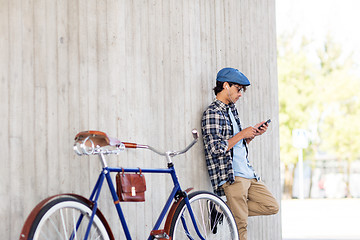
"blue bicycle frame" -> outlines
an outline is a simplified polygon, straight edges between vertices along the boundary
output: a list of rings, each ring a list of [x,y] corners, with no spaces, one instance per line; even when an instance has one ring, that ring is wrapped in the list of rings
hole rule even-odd
[[[88,227],[86,234],[85,239],[87,239],[98,205],[97,201],[98,201],[105,177],[106,179],[118,213],[119,218],[121,222],[126,239],[131,239],[131,237],[124,215],[122,210],[120,204],[110,173],[113,172],[120,172],[124,169],[124,172],[131,172],[135,173],[139,172],[139,168],[113,168],[105,166],[102,171],[97,181],[89,199],[89,200],[93,202],[93,210]],[[182,192],[174,167],[171,163],[167,169],[141,169],[143,173],[163,173],[170,174],[172,178],[174,185],[171,194],[170,194],[166,203],[152,230],[158,230],[171,205],[172,202],[178,192]],[[191,217],[192,223],[200,239],[206,240],[201,234],[199,230],[192,210],[190,204],[188,196],[185,191],[184,200],[188,209],[189,213]],[[186,222],[182,216],[182,222],[185,230],[189,239],[193,239],[187,230]],[[148,239],[149,240],[153,239],[152,238],[151,234]]]

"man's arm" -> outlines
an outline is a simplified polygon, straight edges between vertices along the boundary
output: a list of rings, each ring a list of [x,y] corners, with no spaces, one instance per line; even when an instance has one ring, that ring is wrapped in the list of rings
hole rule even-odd
[[[225,137],[221,134],[220,130],[220,126],[224,124],[224,120],[223,120],[221,115],[217,112],[209,109],[208,110],[204,112],[202,119],[202,133],[203,137],[204,145],[207,150],[211,155],[215,156],[223,154],[227,151],[228,147],[228,141],[223,138]]]
[[[234,147],[236,143],[237,143],[243,139],[244,139],[247,141],[248,139],[252,139],[256,136],[257,132],[257,130],[255,127],[251,127],[246,128],[238,133],[234,136],[228,140],[228,150],[229,150]]]

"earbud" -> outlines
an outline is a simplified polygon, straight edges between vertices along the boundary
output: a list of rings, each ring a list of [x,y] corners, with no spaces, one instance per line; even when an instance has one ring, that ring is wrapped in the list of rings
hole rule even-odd
[[[229,86],[226,86],[227,89],[229,89]]]

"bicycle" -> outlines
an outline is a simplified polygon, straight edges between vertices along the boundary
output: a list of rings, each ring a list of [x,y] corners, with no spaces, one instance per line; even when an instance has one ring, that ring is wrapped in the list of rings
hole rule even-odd
[[[198,140],[198,132],[193,129],[192,133],[194,139],[184,150],[161,152],[150,146],[133,143],[123,142],[115,138],[110,138],[106,133],[98,131],[87,131],[78,133],[75,138],[74,151],[79,155],[98,155],[102,165],[102,169],[89,199],[76,194],[61,194],[50,197],[40,202],[32,211],[25,222],[19,240],[28,239],[40,240],[45,239],[103,239],[107,240],[114,239],[111,229],[104,216],[98,208],[98,201],[103,184],[106,179],[126,239],[131,239],[130,233],[110,173],[128,172],[137,173],[141,170],[137,168],[120,168],[108,166],[105,156],[111,154],[118,154],[128,148],[137,149],[147,149],[167,158],[167,168],[159,168],[141,169],[143,173],[170,174],[174,185],[172,190],[150,234],[148,239],[208,239],[238,239],[237,227],[231,211],[222,199],[210,192],[202,191],[190,192],[192,188],[183,191],[177,178],[172,158],[178,155],[186,153]],[[159,229],[166,216],[163,230]]]

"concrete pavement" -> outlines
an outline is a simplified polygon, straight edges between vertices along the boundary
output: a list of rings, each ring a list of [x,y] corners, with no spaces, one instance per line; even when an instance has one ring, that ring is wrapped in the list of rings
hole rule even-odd
[[[303,200],[282,200],[282,207],[281,211],[282,217],[283,240],[360,240],[360,199],[307,199]]]

